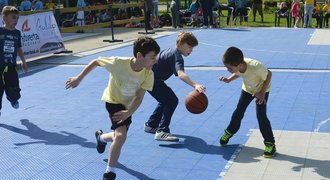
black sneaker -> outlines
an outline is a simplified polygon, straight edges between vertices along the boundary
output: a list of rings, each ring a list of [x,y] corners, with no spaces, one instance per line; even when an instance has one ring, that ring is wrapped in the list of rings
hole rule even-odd
[[[95,134],[96,140],[96,148],[98,152],[98,153],[102,153],[106,150],[105,149],[107,143],[104,143],[100,141],[100,137],[103,133],[103,131],[101,130],[96,130]]]
[[[234,135],[232,134],[228,131],[225,129],[224,132],[225,132],[220,139],[220,145],[222,145],[222,146],[227,144],[229,141],[229,139]]]
[[[265,142],[264,145],[265,143],[264,157],[266,158],[270,158],[274,156],[276,152],[276,147],[274,143],[270,142]]]
[[[116,176],[117,175],[113,172],[107,172],[109,173],[104,173],[103,178],[103,180],[115,180]]]

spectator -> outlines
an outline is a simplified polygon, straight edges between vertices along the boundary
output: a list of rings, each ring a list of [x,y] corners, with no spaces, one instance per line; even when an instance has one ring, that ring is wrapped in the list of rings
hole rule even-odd
[[[32,4],[30,0],[23,0],[20,5],[20,8],[18,8],[22,11],[30,11],[32,6]]]
[[[330,12],[330,0],[325,1],[328,3],[324,5],[323,10],[325,12],[325,16],[324,16],[326,24],[326,28],[330,27],[329,26],[329,22]]]
[[[180,22],[180,6],[181,8],[180,4],[180,0],[172,0],[170,8],[171,10],[172,20],[172,24],[173,28],[181,27],[179,28],[183,27],[182,26]]]
[[[233,9],[232,11],[229,7],[228,9],[227,24],[227,26],[229,26],[230,18],[231,14],[232,16],[233,21],[235,18],[235,11],[236,9],[235,0],[228,0],[227,2],[227,6],[230,7],[234,8]]]
[[[43,9],[43,5],[42,1],[38,0],[33,0],[32,5],[32,10],[43,10],[44,8]]]
[[[234,25],[236,25],[236,21],[239,16],[240,19],[240,26],[243,20],[243,16],[245,17],[247,14],[247,0],[235,0],[235,4],[236,8],[235,13]]]
[[[150,24],[150,18],[152,7],[152,0],[144,0],[145,2],[144,7],[145,23],[145,28],[148,30],[153,30],[153,29]]]
[[[85,17],[84,12],[83,10],[79,10],[77,13],[76,21],[76,25],[79,26],[85,26]],[[86,4],[84,0],[77,0],[77,7],[78,9],[82,9],[82,8],[86,7]],[[76,32],[79,33],[84,33],[84,30],[80,29]]]
[[[47,9],[56,9],[56,4],[51,1],[53,0],[48,0],[48,2],[46,3],[44,8]]]
[[[195,0],[195,1],[191,3],[189,11],[191,12],[192,21],[191,24],[192,25],[194,26],[192,27],[199,26],[201,22],[200,17],[202,17],[203,13],[202,15],[202,8],[200,3],[199,0]]]
[[[278,17],[284,17],[288,16],[288,10],[289,10],[287,6],[286,2],[281,2],[279,11],[277,13]]]
[[[214,25],[213,20],[213,10],[212,8],[214,3],[213,0],[200,0],[202,8],[203,14],[203,24],[202,28],[205,29],[209,27],[207,26],[212,26]]]
[[[258,10],[258,13],[261,17],[261,21],[263,24],[263,11],[262,4],[263,4],[262,0],[253,0],[252,8],[253,14],[253,20],[255,23],[256,14]]]
[[[322,21],[320,12],[321,8],[320,8],[319,4],[316,3],[316,1],[314,1],[314,6],[312,14],[312,18],[316,18],[317,23],[316,24],[315,28],[322,28]]]
[[[158,11],[158,0],[153,0],[152,16],[152,25],[154,28],[158,28],[159,26]]]
[[[310,27],[312,27],[311,22],[312,24],[312,17],[314,5],[314,1],[316,0],[305,0],[304,11],[304,26],[305,28]]]
[[[117,19],[128,19],[129,17],[128,18],[129,14],[128,16],[130,9],[131,8],[119,8],[118,10]],[[130,0],[119,0],[118,4],[129,4],[130,2]]]
[[[291,11],[292,13],[292,17],[294,17],[295,21],[294,28],[298,28],[298,24],[300,23],[302,17],[301,16],[301,8],[299,0],[294,0],[293,4],[292,5]]]

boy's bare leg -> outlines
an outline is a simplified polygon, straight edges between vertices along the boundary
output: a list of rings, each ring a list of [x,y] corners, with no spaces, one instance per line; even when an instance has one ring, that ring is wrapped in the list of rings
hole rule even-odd
[[[108,164],[111,167],[115,167],[119,158],[121,150],[122,147],[126,140],[127,134],[127,127],[125,126],[121,126],[117,128],[116,128],[114,132],[113,142],[111,144],[109,153]]]
[[[102,134],[102,138],[107,142],[112,142],[114,138],[114,132],[109,132],[111,133],[106,133]]]

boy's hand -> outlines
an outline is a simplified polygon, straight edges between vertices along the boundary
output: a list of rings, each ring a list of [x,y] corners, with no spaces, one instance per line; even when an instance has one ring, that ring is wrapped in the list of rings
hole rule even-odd
[[[22,65],[22,69],[24,73],[28,72],[28,67],[26,62],[22,62],[21,67]]]
[[[195,86],[195,90],[196,90],[200,93],[204,92],[206,89],[207,88],[202,85],[198,84]]]
[[[77,87],[79,85],[81,81],[78,77],[73,77],[69,78],[65,84],[65,87],[66,89],[73,88]]]
[[[121,123],[127,119],[130,115],[128,112],[128,110],[122,110],[120,111],[119,111],[115,113],[114,114],[112,117],[113,121],[117,121],[117,124]]]
[[[218,80],[225,82],[225,83],[229,83],[231,81],[227,78],[222,76],[218,78],[220,79]]]
[[[256,97],[256,100],[257,104],[261,104],[265,103],[266,105],[265,94],[266,93],[260,92],[254,94],[252,95]]]

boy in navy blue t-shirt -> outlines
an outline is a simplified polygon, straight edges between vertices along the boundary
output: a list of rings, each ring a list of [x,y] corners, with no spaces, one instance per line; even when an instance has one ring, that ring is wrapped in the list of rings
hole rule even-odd
[[[23,72],[27,72],[28,68],[25,60],[23,51],[21,47],[21,32],[15,28],[17,24],[19,17],[19,11],[15,7],[11,6],[5,6],[2,11],[3,19],[4,23],[4,27],[0,27],[0,69],[1,77],[2,81],[0,81],[0,111],[2,107],[2,98],[5,91],[8,100],[10,101],[13,108],[18,109],[19,107],[18,99],[21,97],[19,83],[18,74],[16,69],[17,65],[16,59],[18,54],[22,62],[22,66]],[[1,116],[1,110],[0,113]]]
[[[183,81],[196,89],[200,93],[206,90],[204,86],[195,82],[185,73],[184,68],[184,63],[183,56],[187,56],[190,55],[194,47],[198,45],[198,41],[192,33],[188,32],[181,32],[178,36],[176,43],[176,48],[165,49],[160,52],[157,57],[157,63],[153,66],[154,76],[154,83],[153,90],[148,92],[158,101],[158,105],[149,119],[144,125],[144,131],[150,133],[155,133],[155,139],[163,141],[178,141],[179,139],[171,134],[169,127],[172,116],[178,104],[178,99],[174,92],[170,87],[166,85],[165,81],[170,78],[173,74],[178,77]]]

